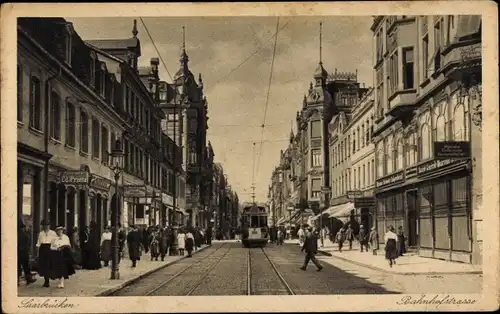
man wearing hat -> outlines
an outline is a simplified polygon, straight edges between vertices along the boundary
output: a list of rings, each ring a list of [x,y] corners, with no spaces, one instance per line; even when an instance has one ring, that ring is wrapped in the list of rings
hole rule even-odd
[[[324,268],[320,264],[318,260],[316,259],[315,255],[317,252],[317,243],[318,239],[313,232],[313,228],[308,226],[307,231],[308,231],[303,245],[301,251],[305,251],[306,253],[304,263],[302,267],[300,269],[304,271],[306,270],[308,263],[310,260],[314,263],[317,268],[317,271],[320,271]]]
[[[44,277],[44,287],[49,287],[49,279],[51,268],[51,249],[50,249],[52,241],[57,237],[56,233],[50,229],[50,224],[47,219],[43,219],[41,223],[42,229],[38,237],[38,240],[36,245],[38,249],[38,272],[40,276]]]
[[[358,237],[360,245],[361,251],[362,252],[363,252],[365,248],[365,251],[368,252],[368,240],[369,235],[363,225],[360,225],[360,229]]]
[[[36,281],[36,280],[32,278],[31,271],[29,264],[30,239],[29,235],[26,231],[26,227],[22,220],[19,220],[18,237],[18,277],[22,276],[22,271],[24,271],[26,282],[27,286],[28,285]]]

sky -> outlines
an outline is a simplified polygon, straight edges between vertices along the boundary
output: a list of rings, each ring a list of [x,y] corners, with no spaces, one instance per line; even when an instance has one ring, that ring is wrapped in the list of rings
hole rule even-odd
[[[274,46],[274,38],[279,17],[147,17],[143,19],[169,72],[173,76],[180,66],[179,61],[182,43],[182,26],[186,31],[186,48],[189,59],[189,68],[196,78],[201,72],[208,104],[209,127],[207,137],[213,146],[216,162],[222,163],[230,185],[238,194],[241,201],[251,201],[251,185],[255,182],[256,202],[266,202],[272,172],[279,162],[280,150],[285,150],[288,144],[291,128],[296,129],[295,121],[296,111],[301,109],[303,96],[307,91],[319,61],[319,23],[323,21],[322,52],[324,68],[330,73],[336,71],[358,71],[358,81],[373,86],[371,16],[289,17],[279,18],[280,31],[277,38],[271,85],[268,96],[269,83]],[[132,37],[133,17],[112,17],[108,18],[67,18],[83,40]],[[139,66],[149,65],[149,59],[158,55],[139,17],[137,17],[138,37],[141,43],[142,54],[139,60]],[[160,76],[163,81],[172,81],[160,62]],[[263,135],[261,126],[265,121],[265,126]]]

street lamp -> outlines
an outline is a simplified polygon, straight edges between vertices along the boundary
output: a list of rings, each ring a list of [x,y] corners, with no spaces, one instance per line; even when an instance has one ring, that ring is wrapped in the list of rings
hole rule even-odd
[[[118,260],[119,256],[118,226],[119,224],[120,198],[118,190],[118,183],[120,175],[123,170],[124,160],[125,155],[122,148],[121,141],[117,139],[112,150],[111,155],[111,160],[109,168],[113,171],[114,175],[115,183],[115,205],[113,209],[114,212],[112,224],[112,261],[111,280],[120,279],[119,272]]]
[[[324,244],[323,224],[322,222],[323,212],[327,207],[328,197],[327,198],[329,191],[330,191],[328,187],[323,187],[322,190],[322,192],[320,196],[321,203],[320,206],[320,218],[319,216],[320,224],[320,235],[321,245],[323,248]]]

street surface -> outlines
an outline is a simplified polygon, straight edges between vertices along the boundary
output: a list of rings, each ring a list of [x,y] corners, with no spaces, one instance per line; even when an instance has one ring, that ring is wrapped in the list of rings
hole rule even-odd
[[[317,255],[324,268],[321,272],[317,272],[315,267],[311,262],[306,271],[300,270],[304,257],[298,245],[290,244],[279,246],[268,244],[264,249],[256,248],[247,249],[237,242],[215,242],[212,246],[190,258],[185,259],[156,272],[114,293],[113,296],[187,296],[260,295],[294,295],[361,294],[435,293],[481,293],[482,275],[463,274],[453,275],[423,275],[407,276],[390,274],[355,265],[332,257]]]

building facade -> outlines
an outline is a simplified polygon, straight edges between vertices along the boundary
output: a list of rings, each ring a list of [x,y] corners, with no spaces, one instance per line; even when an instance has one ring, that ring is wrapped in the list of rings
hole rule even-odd
[[[376,16],[371,29],[374,35],[375,119],[374,141],[375,147],[376,180],[375,193],[377,200],[376,218],[379,231],[385,230],[390,225],[397,227],[402,226],[406,234],[408,247],[416,249],[421,256],[471,263],[481,263],[481,240],[477,231],[481,223],[480,151],[481,65],[481,16]],[[434,142],[460,141],[471,147],[471,158],[438,158],[434,149]]]

